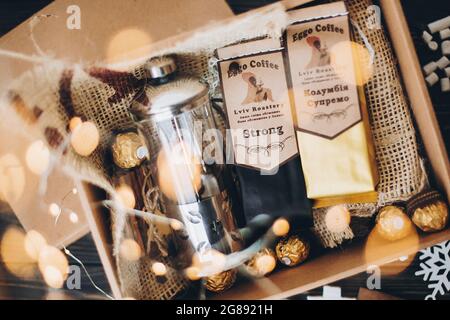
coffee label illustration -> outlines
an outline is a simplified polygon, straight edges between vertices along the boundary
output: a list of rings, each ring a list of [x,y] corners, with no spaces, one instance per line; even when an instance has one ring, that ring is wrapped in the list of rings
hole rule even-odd
[[[333,18],[311,21],[290,26],[287,30],[287,44],[289,61],[298,130],[332,139],[362,120],[360,108],[350,32],[350,28],[347,16],[339,16]]]
[[[298,153],[288,91],[285,69],[281,50],[268,53],[258,54],[219,62],[219,67],[227,114],[231,132],[236,164],[264,170],[272,170],[290,159]]]

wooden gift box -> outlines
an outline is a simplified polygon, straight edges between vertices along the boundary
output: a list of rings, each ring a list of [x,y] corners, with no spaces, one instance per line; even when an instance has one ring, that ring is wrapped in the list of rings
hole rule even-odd
[[[275,299],[286,298],[341,279],[366,271],[369,265],[383,265],[400,257],[413,255],[419,250],[450,239],[450,230],[446,230],[435,234],[421,234],[418,245],[405,246],[402,241],[391,244],[383,248],[382,255],[365,257],[364,243],[356,244],[342,250],[336,250],[308,261],[300,267],[289,269],[284,269],[271,275],[270,280],[280,289],[274,292],[263,291],[260,286],[254,283],[238,284],[233,288],[217,296],[220,299]],[[401,4],[399,0],[381,0],[381,5],[389,33],[400,64],[401,71],[412,110],[430,162],[435,180],[450,202],[450,170],[449,161],[428,91],[423,78],[422,73]],[[99,212],[92,212],[86,208],[93,235],[103,262],[114,296],[120,296],[120,292],[115,269],[114,260],[111,255],[111,244],[106,242],[110,237],[109,225],[103,223],[105,217]],[[309,2],[304,0],[290,0],[281,2],[288,9]],[[242,19],[242,15],[220,22],[225,25],[234,19]],[[268,10],[263,8],[246,13],[245,15],[257,14],[259,10]],[[178,38],[175,38],[162,41],[163,46]]]
[[[308,261],[299,267],[281,270],[270,276],[270,280],[280,289],[276,291],[264,291],[255,283],[236,284],[234,288],[217,296],[221,299],[273,299],[284,298],[366,271],[369,265],[382,265],[400,257],[412,255],[421,249],[450,239],[450,229],[439,233],[431,234],[421,234],[418,245],[407,245],[402,240],[383,247],[383,252],[376,256],[366,257],[363,242],[340,250],[336,250]],[[404,83],[415,119],[431,165],[434,177],[440,189],[450,202],[450,171],[449,160],[426,86],[402,8],[400,0],[380,0],[385,20],[399,63]],[[188,31],[169,38],[180,31],[170,22],[169,31],[158,35],[151,44],[151,51],[167,47],[181,39],[188,37],[198,31],[207,31],[209,24],[224,26],[233,21],[247,17],[281,4],[278,3],[234,17],[222,0],[203,1],[208,10],[195,11],[195,21],[189,25]],[[112,249],[111,235],[108,212],[96,210],[84,203],[84,211],[114,296],[120,299],[121,295]],[[80,195],[94,201],[103,196],[90,187],[79,185]],[[287,10],[311,1],[306,0],[286,0],[280,2]],[[159,10],[170,12],[170,4],[160,6]],[[143,50],[142,54],[148,54],[148,50]],[[187,8],[176,7],[183,11]],[[83,0],[84,5],[89,6],[87,2]],[[126,14],[127,19],[133,19]]]

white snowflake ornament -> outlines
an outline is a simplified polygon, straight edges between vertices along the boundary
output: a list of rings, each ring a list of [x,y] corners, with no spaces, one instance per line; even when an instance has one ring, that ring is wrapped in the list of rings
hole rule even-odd
[[[420,251],[421,255],[418,257],[422,261],[420,264],[420,270],[415,272],[415,276],[421,276],[425,282],[428,282],[428,288],[433,290],[432,293],[425,297],[426,300],[436,300],[437,295],[443,295],[446,293],[450,292],[450,241],[448,241]]]

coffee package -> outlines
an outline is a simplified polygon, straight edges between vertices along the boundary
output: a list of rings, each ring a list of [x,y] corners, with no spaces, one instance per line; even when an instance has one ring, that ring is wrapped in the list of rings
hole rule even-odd
[[[289,62],[297,139],[304,173],[308,197],[315,200],[314,207],[323,207],[343,203],[377,202],[376,186],[378,181],[374,151],[363,87],[370,78],[370,54],[367,49],[353,42],[348,12],[343,1],[331,4],[308,8],[290,13],[292,24],[287,28],[286,35],[287,54]],[[364,66],[361,62],[361,57],[369,58]]]
[[[227,51],[235,54],[241,51],[243,55],[219,61],[219,70],[225,106],[231,137],[229,147],[234,153],[234,169],[239,183],[245,218],[247,222],[259,214],[268,214],[274,218],[281,217],[288,217],[293,224],[305,227],[311,225],[311,202],[307,199],[303,175],[301,170],[288,89],[283,47],[274,48],[270,45],[263,50],[262,42],[274,44],[273,40],[261,39],[251,43],[239,44]]]

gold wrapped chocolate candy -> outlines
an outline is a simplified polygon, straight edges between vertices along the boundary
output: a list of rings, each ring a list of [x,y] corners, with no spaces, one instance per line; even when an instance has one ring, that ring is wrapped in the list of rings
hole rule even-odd
[[[299,237],[294,235],[294,236],[287,237],[280,240],[276,246],[276,253],[278,260],[282,262],[285,265],[290,267],[295,266],[303,262],[309,257],[310,247],[309,243]]]
[[[246,264],[247,271],[253,276],[258,277],[262,277],[270,273],[275,269],[277,260],[277,256],[273,250],[268,248],[264,248],[264,249],[260,251],[250,260]]]
[[[422,192],[410,199],[407,203],[407,214],[411,217],[413,222],[417,227],[426,232],[433,232],[443,230],[448,222],[448,207],[440,193],[436,191],[429,190],[429,191]]]
[[[413,228],[412,222],[406,214],[403,209],[395,206],[386,206],[380,210],[377,218],[376,229],[380,236],[387,240],[392,241],[396,241],[402,239],[406,237],[412,232]]]
[[[135,167],[141,164],[147,155],[147,149],[144,145],[139,136],[139,135],[133,132],[128,132],[126,133],[122,133],[117,135],[114,142],[112,146],[112,150],[113,160],[115,164],[119,167],[123,169],[130,169]]]
[[[213,292],[217,293],[222,292],[230,288],[234,283],[236,279],[236,272],[233,268],[232,270],[228,270],[209,277],[206,280],[205,284],[205,288],[210,291]]]

